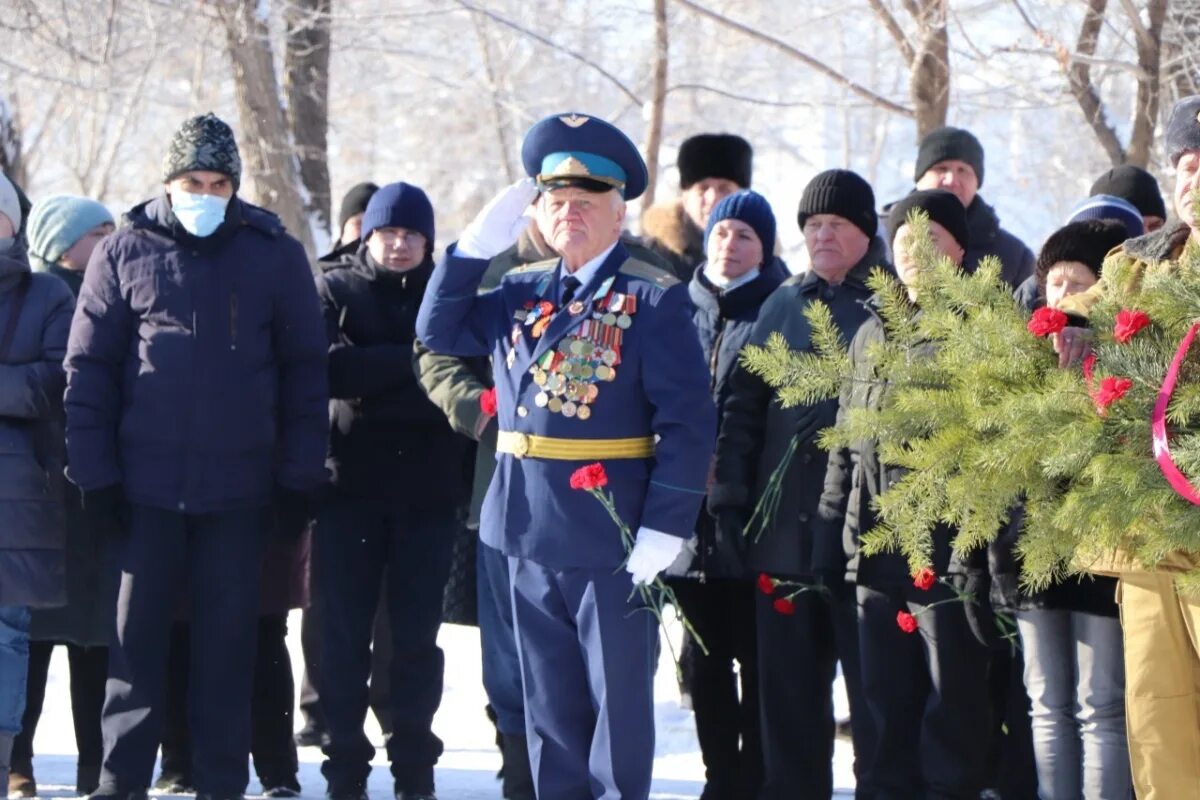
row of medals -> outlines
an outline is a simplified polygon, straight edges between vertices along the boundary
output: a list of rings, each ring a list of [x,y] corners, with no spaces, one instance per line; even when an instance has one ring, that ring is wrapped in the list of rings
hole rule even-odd
[[[632,324],[632,316],[636,310],[636,297],[613,292],[594,302],[590,320],[582,321],[578,333],[564,338],[555,349],[548,350],[529,370],[535,384],[542,390],[533,398],[536,405],[569,418],[589,419],[592,413],[590,406],[599,394],[598,381],[609,382],[615,380],[623,334]],[[539,303],[520,321],[533,327],[532,334],[536,339],[542,334],[550,316],[547,309]],[[566,310],[573,315],[582,313],[585,307],[581,301],[573,301]]]

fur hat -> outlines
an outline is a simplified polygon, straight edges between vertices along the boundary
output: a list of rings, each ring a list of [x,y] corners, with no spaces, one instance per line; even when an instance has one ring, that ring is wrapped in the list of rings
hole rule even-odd
[[[1048,272],[1057,264],[1063,262],[1080,262],[1100,278],[1105,256],[1128,238],[1124,224],[1118,221],[1109,219],[1092,219],[1069,223],[1056,231],[1046,240],[1038,257],[1036,268],[1038,284],[1044,287]]]
[[[694,184],[707,178],[724,178],[732,181],[745,190],[751,186],[753,150],[750,144],[742,137],[731,134],[700,134],[685,140],[678,151],[677,160],[681,189],[685,190]]]

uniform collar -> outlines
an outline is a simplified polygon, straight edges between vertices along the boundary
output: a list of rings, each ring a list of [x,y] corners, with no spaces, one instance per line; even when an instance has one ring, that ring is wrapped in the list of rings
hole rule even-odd
[[[588,285],[620,241],[618,239],[594,258],[588,261],[573,273],[568,273],[565,269],[565,264],[560,273],[560,281],[569,275],[573,275],[578,280],[581,287]]]

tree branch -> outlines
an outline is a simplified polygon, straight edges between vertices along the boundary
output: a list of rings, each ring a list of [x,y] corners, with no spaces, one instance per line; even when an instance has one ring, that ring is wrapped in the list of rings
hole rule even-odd
[[[760,31],[731,19],[696,3],[691,0],[674,0],[679,4],[699,14],[766,44],[798,60],[842,86],[878,106],[903,116],[912,118],[916,115],[912,109],[901,105],[873,91],[830,67],[821,61],[785,42]]]
[[[906,64],[912,66],[915,56],[914,49],[895,17],[881,0],[868,0],[870,4],[888,32],[895,41]]]
[[[1072,61],[1066,47],[1056,41],[1055,45],[1060,66],[1067,77],[1069,88],[1079,104],[1085,118],[1114,165],[1124,163],[1127,156],[1114,128],[1106,120],[1104,104],[1092,79],[1090,65],[1080,60]],[[1087,0],[1087,7],[1077,41],[1075,51],[1086,57],[1094,56],[1108,0]]]

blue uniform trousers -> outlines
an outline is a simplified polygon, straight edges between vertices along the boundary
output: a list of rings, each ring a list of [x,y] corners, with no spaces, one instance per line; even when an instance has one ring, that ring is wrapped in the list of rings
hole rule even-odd
[[[496,715],[497,730],[506,735],[525,736],[525,724],[521,672],[514,628],[508,559],[501,551],[480,542],[477,549],[477,604],[482,656],[482,679],[489,702]]]
[[[189,593],[192,618],[189,708],[196,790],[221,795],[240,795],[247,785],[251,729],[250,713],[255,661],[262,551],[269,523],[265,507],[192,515],[134,504],[127,534],[118,542],[116,556],[121,574],[115,621],[109,648],[109,669],[102,723],[105,752],[99,791],[103,793],[136,791],[149,787],[162,731],[169,635],[185,591]]]
[[[653,679],[658,621],[631,596],[631,577],[623,570],[610,567],[550,569],[527,559],[509,558],[515,627],[522,668],[527,738],[538,800],[645,800],[649,796],[654,755]]]

